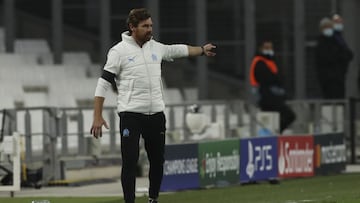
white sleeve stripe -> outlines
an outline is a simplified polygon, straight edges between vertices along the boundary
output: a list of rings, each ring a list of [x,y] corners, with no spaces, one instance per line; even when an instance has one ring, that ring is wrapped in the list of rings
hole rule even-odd
[[[99,78],[98,81],[95,92],[95,96],[100,97],[106,97],[106,93],[111,86],[111,84],[107,81],[102,78]]]

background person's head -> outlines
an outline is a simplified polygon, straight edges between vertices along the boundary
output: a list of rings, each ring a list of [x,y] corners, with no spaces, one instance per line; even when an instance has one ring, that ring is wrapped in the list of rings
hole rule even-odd
[[[343,31],[344,26],[343,23],[343,19],[339,14],[335,14],[332,16],[333,26],[334,30],[339,32]]]
[[[258,47],[260,53],[267,56],[272,57],[273,57],[275,53],[274,51],[273,44],[271,40],[261,40]]]
[[[134,37],[137,42],[144,43],[152,38],[152,22],[150,13],[144,8],[139,8],[137,9],[132,9],[128,15],[127,24],[130,35]]]
[[[320,29],[320,30],[322,34],[323,35],[327,37],[329,37],[333,36],[334,29],[333,28],[333,21],[330,19],[326,17],[322,19],[321,20],[319,25]]]

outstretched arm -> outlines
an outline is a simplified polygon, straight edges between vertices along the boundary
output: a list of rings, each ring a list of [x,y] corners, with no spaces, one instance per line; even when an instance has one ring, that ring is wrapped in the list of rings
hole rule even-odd
[[[188,44],[188,48],[189,56],[199,56],[203,55],[208,56],[215,56],[216,54],[213,50],[217,47],[210,43],[201,47],[199,46],[189,46]]]

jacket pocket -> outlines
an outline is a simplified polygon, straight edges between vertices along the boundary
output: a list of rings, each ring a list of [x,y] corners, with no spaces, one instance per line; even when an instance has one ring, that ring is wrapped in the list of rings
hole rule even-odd
[[[133,92],[135,79],[131,79],[129,82],[128,86],[128,90],[126,96],[126,103],[128,104],[130,102]]]

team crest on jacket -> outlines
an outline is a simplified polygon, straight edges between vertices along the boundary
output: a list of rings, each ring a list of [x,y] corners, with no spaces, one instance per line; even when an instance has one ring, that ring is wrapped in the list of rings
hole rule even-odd
[[[130,133],[129,129],[125,128],[123,131],[122,136],[125,137],[129,137]]]
[[[152,59],[153,61],[157,61],[157,55],[153,53],[152,55]]]

